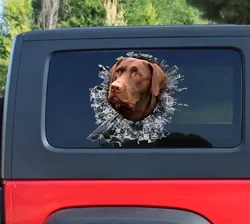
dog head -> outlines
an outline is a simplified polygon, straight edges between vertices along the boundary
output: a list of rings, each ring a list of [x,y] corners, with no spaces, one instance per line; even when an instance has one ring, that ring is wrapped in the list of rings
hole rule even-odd
[[[108,99],[115,108],[117,110],[126,118],[133,121],[140,120],[144,118],[150,114],[153,110],[156,105],[156,99],[160,92],[163,87],[166,86],[168,80],[162,69],[157,65],[144,60],[133,58],[121,58],[113,66],[110,70],[111,80],[110,82]]]

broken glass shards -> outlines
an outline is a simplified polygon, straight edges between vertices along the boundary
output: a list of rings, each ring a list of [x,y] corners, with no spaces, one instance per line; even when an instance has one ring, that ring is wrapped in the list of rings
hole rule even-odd
[[[101,125],[87,137],[88,140],[95,141],[102,139],[109,143],[117,143],[120,147],[124,141],[136,140],[139,145],[139,141],[147,141],[149,144],[170,134],[165,129],[167,124],[171,122],[172,117],[176,110],[176,106],[188,106],[185,104],[181,104],[176,101],[178,100],[172,97],[176,93],[184,90],[187,88],[179,88],[177,84],[185,78],[178,73],[178,67],[174,66],[170,68],[166,63],[165,60],[161,60],[152,56],[153,55],[130,52],[128,52],[126,56],[146,60],[153,63],[157,63],[163,70],[168,77],[168,84],[161,92],[159,98],[159,102],[152,114],[141,121],[135,122],[130,121],[122,117],[111,105],[108,101],[108,96],[110,80],[110,75],[109,68],[99,64],[99,77],[103,79],[102,83],[90,89],[90,101],[92,102],[91,107],[93,108],[95,115],[96,123]]]

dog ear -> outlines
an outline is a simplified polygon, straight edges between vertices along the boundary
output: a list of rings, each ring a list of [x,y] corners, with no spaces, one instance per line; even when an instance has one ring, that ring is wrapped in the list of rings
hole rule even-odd
[[[153,63],[149,63],[150,68],[152,73],[151,86],[151,91],[156,98],[159,94],[161,89],[167,85],[168,81],[168,79],[166,75],[163,71],[158,65]]]
[[[110,70],[111,81],[111,83],[113,79],[113,75],[117,66],[124,60],[126,59],[122,57],[120,57],[116,63],[112,66]]]

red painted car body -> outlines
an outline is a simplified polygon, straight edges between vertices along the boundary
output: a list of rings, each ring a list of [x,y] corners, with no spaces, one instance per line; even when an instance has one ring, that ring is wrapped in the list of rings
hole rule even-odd
[[[193,180],[187,180],[179,181],[168,180],[164,181],[5,181],[5,200],[6,224],[41,224],[54,212],[61,209],[73,207],[100,206],[137,206],[156,207],[177,208],[191,211],[208,218],[212,223],[219,224],[233,224],[237,223],[244,224],[248,224],[250,220],[250,181],[246,180],[224,180],[226,181],[212,180],[201,181]]]

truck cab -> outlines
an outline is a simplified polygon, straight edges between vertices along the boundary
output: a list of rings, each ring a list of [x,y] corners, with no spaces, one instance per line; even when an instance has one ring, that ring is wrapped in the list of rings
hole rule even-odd
[[[90,28],[77,28],[31,31],[17,35],[14,41],[8,73],[3,112],[1,173],[2,183],[2,202],[3,224],[23,224],[32,223],[41,224],[120,223],[211,224],[250,223],[250,152],[250,99],[250,64],[250,27],[237,25],[191,25],[185,26],[102,27]],[[120,57],[136,57],[147,57],[164,63],[165,72],[172,84],[167,95],[172,97],[161,137],[156,137],[158,120],[154,120],[148,130],[144,129],[142,142],[135,133],[140,126],[120,120],[109,119],[110,112],[100,115],[99,110],[105,111],[100,100],[107,97],[110,79],[110,70]],[[125,128],[125,124],[131,125],[131,131]]]

